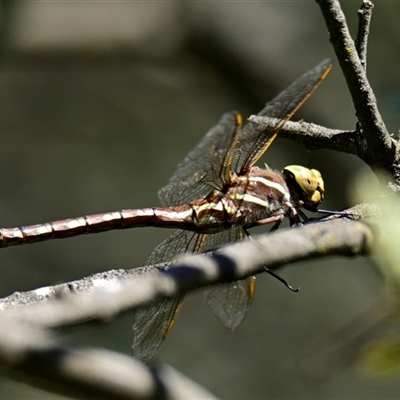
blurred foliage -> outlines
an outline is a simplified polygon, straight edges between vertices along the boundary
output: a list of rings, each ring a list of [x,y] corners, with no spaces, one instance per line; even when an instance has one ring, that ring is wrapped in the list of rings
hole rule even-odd
[[[400,333],[396,334],[389,334],[368,344],[362,351],[358,360],[358,364],[362,372],[367,376],[374,379],[380,379],[394,377],[394,374],[398,375],[400,372]]]
[[[379,185],[380,177],[374,181],[370,177],[361,174],[356,178],[354,194],[354,202],[370,202],[378,205],[380,209],[381,218],[372,222],[377,238],[374,243],[373,252],[383,275],[385,279],[386,291],[386,295],[391,304],[398,308],[400,313],[400,248],[399,244],[400,228],[400,200],[399,195]]]
[[[400,247],[399,243],[400,233],[400,200],[399,195],[379,185],[380,177],[374,182],[364,175],[358,177],[355,185],[354,198],[356,202],[368,201],[379,205],[382,217],[371,222],[375,232],[376,238],[373,248],[373,254],[385,280],[385,294],[387,305],[390,310],[390,320],[395,324],[389,332],[384,332],[377,338],[372,339],[361,351],[358,358],[358,364],[363,372],[370,377],[377,378],[387,377],[392,374],[400,373]]]

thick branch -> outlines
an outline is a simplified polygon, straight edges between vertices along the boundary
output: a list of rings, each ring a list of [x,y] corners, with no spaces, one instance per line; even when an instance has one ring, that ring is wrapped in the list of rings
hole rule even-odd
[[[84,398],[119,399],[185,399],[189,398],[208,399],[216,399],[213,395],[195,383],[178,373],[170,367],[148,368],[140,362],[128,356],[101,349],[89,348],[76,349],[70,346],[64,345],[48,333],[32,324],[21,322],[3,314],[0,318],[0,364],[8,368],[8,373],[18,373],[17,378],[27,380],[37,386],[65,395]]]
[[[6,314],[49,328],[75,325],[90,321],[104,322],[119,314],[127,312],[135,308],[203,286],[218,283],[242,279],[262,272],[264,267],[275,269],[289,263],[310,258],[338,255],[350,256],[367,253],[373,237],[372,231],[365,223],[357,222],[332,221],[322,224],[313,224],[295,229],[288,229],[257,237],[250,241],[244,241],[226,246],[210,256],[198,255],[187,257],[173,267],[165,270],[151,269],[152,273],[145,273],[130,280],[121,274],[123,282],[114,274],[110,280],[101,280],[96,275],[97,282],[92,286],[98,290],[80,295],[67,296],[61,301],[47,302],[34,306],[37,302],[31,292],[26,295],[20,293],[1,300],[3,310],[9,310]],[[57,288],[47,287],[38,290],[43,295],[57,292]],[[17,307],[28,304],[33,305],[29,307]],[[79,286],[74,282],[68,286]]]

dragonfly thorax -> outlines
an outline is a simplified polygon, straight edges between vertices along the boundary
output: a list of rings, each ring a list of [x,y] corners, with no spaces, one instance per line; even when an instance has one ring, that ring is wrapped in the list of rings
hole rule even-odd
[[[244,175],[234,175],[226,186],[221,190],[214,190],[207,198],[200,202],[196,202],[192,203],[192,207],[198,227],[207,230],[221,230],[231,226],[239,225],[248,226],[254,225],[258,221],[271,217],[275,217],[281,219],[292,214],[293,207],[290,202],[290,192],[281,174],[270,169],[262,169],[258,167],[251,167]]]
[[[290,214],[291,207],[290,198],[290,193],[285,181],[280,173],[274,171],[267,167],[263,169],[256,166],[252,166],[245,175],[236,177],[227,193],[227,197],[233,200],[240,213],[246,216],[245,225],[250,225],[257,221],[270,217],[281,216],[281,218]]]

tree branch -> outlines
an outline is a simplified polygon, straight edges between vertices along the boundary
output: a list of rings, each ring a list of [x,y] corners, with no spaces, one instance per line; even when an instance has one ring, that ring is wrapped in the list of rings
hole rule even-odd
[[[307,150],[326,149],[333,150],[356,155],[358,154],[358,148],[357,143],[359,135],[357,131],[346,131],[331,129],[315,124],[302,121],[298,122],[289,121],[280,129],[279,137],[286,138],[304,146]],[[270,125],[273,118],[266,117],[258,115],[251,115],[248,120],[259,125],[261,129],[265,128]]]
[[[334,49],[341,67],[349,89],[360,125],[362,129],[360,142],[358,144],[358,155],[362,159],[375,170],[384,169],[394,174],[397,184],[400,184],[400,170],[397,152],[397,145],[388,132],[379,112],[375,96],[369,84],[364,67],[360,59],[354,42],[350,35],[344,15],[337,0],[317,0],[325,20],[330,36],[330,40]]]
[[[151,268],[130,271],[126,274],[120,271],[112,271],[60,286],[42,288],[25,294],[17,293],[1,300],[0,304],[3,311],[7,311],[7,315],[48,328],[55,328],[80,324],[91,321],[104,322],[120,314],[128,312],[138,307],[200,287],[212,284],[238,280],[263,272],[266,265],[270,269],[276,269],[286,264],[305,259],[335,255],[352,256],[356,254],[367,254],[374,236],[371,230],[364,222],[328,221],[323,224],[312,224],[294,229],[286,229],[257,237],[250,241],[242,241],[224,247],[208,255],[187,256],[174,267],[165,269]],[[65,295],[67,288],[81,288],[83,293],[90,286],[90,292],[77,295]],[[45,301],[59,297],[60,291],[65,294],[57,301]]]
[[[119,270],[96,274],[82,280],[60,285],[42,288],[26,293],[16,293],[0,301],[2,313],[0,317],[0,363],[18,373],[24,373],[23,378],[46,389],[69,395],[83,392],[95,397],[119,399],[124,398],[214,398],[209,393],[172,371],[163,369],[150,371],[140,363],[128,357],[107,351],[87,348],[77,350],[62,344],[43,329],[78,325],[87,322],[105,322],[118,315],[155,301],[206,285],[240,279],[262,272],[265,265],[274,270],[285,264],[303,259],[336,255],[350,256],[367,253],[374,235],[366,223],[340,220],[283,230],[226,246],[208,255],[198,255],[186,257],[174,267],[164,269],[152,267],[145,267],[128,271]],[[354,219],[369,216],[368,212],[360,211]]]
[[[216,399],[213,395],[176,371],[171,367],[164,366],[150,369],[140,362],[128,356],[101,349],[89,348],[83,348],[77,349],[63,344],[49,333],[31,323],[2,315],[0,319],[0,364],[8,368],[8,372],[20,379],[28,380],[32,384],[64,395],[82,398],[123,399],[185,399],[189,398],[208,399]]]
[[[363,0],[363,2],[358,12],[359,21],[357,38],[355,43],[360,60],[361,64],[366,72],[367,58],[367,48],[371,17],[373,9],[373,3],[367,0]]]

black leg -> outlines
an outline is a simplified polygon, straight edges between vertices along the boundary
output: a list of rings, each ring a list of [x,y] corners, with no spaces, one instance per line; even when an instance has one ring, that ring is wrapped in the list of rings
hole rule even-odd
[[[269,269],[268,268],[267,266],[264,266],[264,270],[269,274],[281,282],[289,289],[294,292],[298,292],[300,288],[294,288],[286,282],[286,280],[281,277],[277,274]],[[278,229],[281,222],[279,221],[272,227],[270,231]],[[244,229],[245,233],[250,241],[252,238],[247,229]]]
[[[281,277],[276,273],[269,269],[265,266],[264,265],[264,270],[269,274],[281,282],[289,289],[294,292],[298,292],[300,289],[299,287],[295,288],[294,288],[286,282],[286,280]]]

